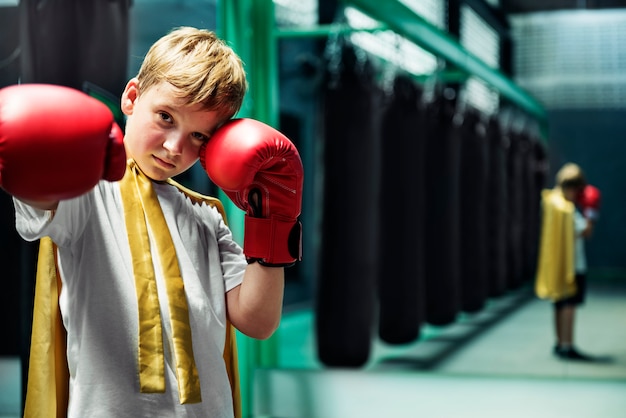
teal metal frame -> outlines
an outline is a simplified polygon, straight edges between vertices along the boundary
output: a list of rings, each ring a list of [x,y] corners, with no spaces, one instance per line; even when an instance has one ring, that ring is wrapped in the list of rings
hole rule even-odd
[[[458,42],[443,31],[431,24],[398,1],[394,0],[383,1],[377,0],[344,0],[345,3],[354,6],[375,19],[385,23],[392,30],[417,44],[432,53],[443,58],[458,69],[481,79],[492,87],[505,97],[536,118],[543,122],[546,118],[546,113],[543,107],[531,96],[498,70],[489,66],[463,48]]]
[[[243,61],[249,82],[249,89],[238,117],[250,117],[264,122],[271,126],[277,126],[279,113],[278,102],[277,44],[274,35],[274,8],[272,0],[219,0],[217,14],[217,30],[221,38],[227,41]],[[237,342],[239,366],[239,372],[243,417],[253,416],[253,392],[254,370],[260,367],[273,367],[277,365],[279,329],[270,339],[262,341],[256,340],[237,332]],[[220,194],[220,199],[224,204],[230,227],[237,242],[243,243],[244,213],[231,202],[224,194]]]
[[[353,6],[382,23],[378,28],[356,29],[343,25],[325,25],[304,29],[277,29],[275,23],[273,0],[218,0],[218,32],[233,48],[243,60],[248,75],[249,91],[238,116],[253,118],[277,127],[279,115],[279,94],[277,41],[281,38],[312,37],[323,37],[333,34],[363,30],[372,32],[390,29],[451,64],[453,68],[447,71],[458,80],[463,80],[463,74],[476,76],[537,120],[545,128],[547,117],[544,108],[530,95],[499,71],[490,67],[466,50],[454,39],[416,14],[397,0],[341,0],[346,5]],[[242,413],[244,417],[252,415],[252,409],[254,370],[260,367],[278,367],[278,348],[279,330],[271,339],[259,341],[237,334],[242,398]],[[221,196],[235,240],[243,242],[244,215],[223,193]]]

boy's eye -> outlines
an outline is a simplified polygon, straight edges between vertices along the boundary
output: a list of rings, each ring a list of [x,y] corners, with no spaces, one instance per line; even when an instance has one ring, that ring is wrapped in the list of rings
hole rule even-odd
[[[170,115],[164,112],[159,112],[159,117],[164,121],[170,123],[172,122],[172,119]]]
[[[209,141],[208,140],[209,138],[205,135],[201,133],[197,132],[193,132],[192,135],[194,138],[195,139],[199,140],[203,142]]]

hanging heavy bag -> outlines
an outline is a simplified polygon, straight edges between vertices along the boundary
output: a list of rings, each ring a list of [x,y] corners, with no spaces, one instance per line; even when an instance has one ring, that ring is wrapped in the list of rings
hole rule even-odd
[[[344,46],[339,57],[333,56],[326,82],[324,94],[324,171],[322,229],[320,252],[321,263],[316,304],[316,336],[318,356],[321,362],[327,366],[350,367],[360,367],[366,363],[370,354],[375,308],[375,282],[378,269],[378,218],[379,145],[377,117],[380,93],[367,62],[358,61],[353,47]]]
[[[486,208],[487,172],[487,155],[485,131],[485,127],[479,113],[469,108],[463,115],[463,121],[460,127],[462,137],[461,142],[460,210],[460,264],[461,310],[468,312],[476,312],[483,308],[487,297],[486,252]]]
[[[522,180],[522,162],[519,133],[512,130],[510,134],[510,142],[507,165],[508,171],[508,228],[507,245],[508,251],[507,262],[507,289],[517,289],[523,283],[522,248],[522,209],[523,205]]]
[[[423,286],[423,212],[422,208],[423,194],[423,116],[419,103],[421,92],[413,81],[407,75],[400,75],[395,78],[391,95],[388,105],[383,113],[381,128],[382,150],[382,160],[380,222],[380,273],[378,278],[379,310],[379,335],[382,340],[390,344],[402,344],[414,341],[419,337],[420,327],[423,320],[424,301]]]
[[[507,210],[507,180],[505,146],[504,142],[506,139],[503,135],[498,117],[491,117],[488,124],[489,164],[488,190],[486,199],[487,209],[487,253],[488,265],[487,269],[488,297],[499,297],[506,291],[506,276],[507,272],[506,259],[506,225],[505,221]]]
[[[428,121],[425,158],[426,180],[424,201],[425,205],[425,259],[425,294],[426,300],[425,321],[433,325],[446,325],[452,323],[460,309],[459,260],[459,207],[460,131],[453,121],[455,110],[454,100],[440,95],[427,107],[426,121]]]
[[[521,282],[523,283],[529,280],[533,277],[535,271],[532,267],[533,265],[531,257],[531,240],[532,204],[532,194],[534,178],[532,175],[532,157],[531,150],[532,144],[525,129],[520,135],[520,143],[521,177],[520,181],[521,185],[520,191],[522,196],[520,198],[522,206],[520,212],[520,229],[521,233],[520,236]]]
[[[130,0],[115,0],[105,1],[85,0],[55,1],[43,2],[39,0],[21,0],[19,6],[21,37],[20,47],[21,83],[46,83],[62,85],[82,90],[83,83],[90,82],[115,95],[122,91],[126,83],[129,41],[129,18]]]
[[[531,252],[533,273],[537,270],[537,266],[539,253],[539,244],[541,224],[541,198],[541,191],[547,187],[548,171],[548,159],[547,152],[541,141],[541,137],[533,136],[533,141],[532,155],[533,163],[532,168],[533,184],[531,210],[533,214],[530,227],[531,231]]]

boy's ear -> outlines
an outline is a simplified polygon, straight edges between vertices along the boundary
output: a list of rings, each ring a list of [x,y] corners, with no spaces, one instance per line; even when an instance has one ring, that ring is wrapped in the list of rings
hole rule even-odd
[[[128,81],[121,98],[121,109],[125,115],[131,115],[133,112],[135,102],[139,94],[138,83],[137,78],[133,78]]]

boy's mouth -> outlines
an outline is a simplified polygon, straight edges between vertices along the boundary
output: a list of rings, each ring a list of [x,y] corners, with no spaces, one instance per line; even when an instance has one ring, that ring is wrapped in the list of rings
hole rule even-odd
[[[172,169],[176,167],[175,164],[172,163],[167,160],[162,159],[155,155],[153,155],[153,159],[155,160],[157,164],[163,168],[168,169]]]

